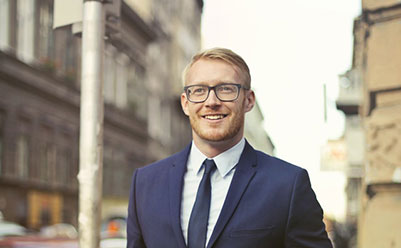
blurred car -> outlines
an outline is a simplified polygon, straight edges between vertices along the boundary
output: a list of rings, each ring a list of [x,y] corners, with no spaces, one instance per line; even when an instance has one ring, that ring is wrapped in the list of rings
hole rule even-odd
[[[57,223],[59,224],[49,225],[51,226],[42,227],[40,230],[39,235],[46,238],[58,238],[77,239],[78,237],[78,233],[76,229],[73,225],[65,223]]]
[[[27,231],[23,226],[17,224],[12,222],[0,221],[0,239],[1,237],[14,236],[21,236],[26,235]]]
[[[126,248],[127,242],[126,237],[127,222],[126,217],[122,216],[112,216],[108,218],[107,218],[102,222],[101,231],[101,236],[100,247],[103,248]]]
[[[126,232],[127,224],[126,217],[122,216],[113,216],[104,220],[101,227],[101,237],[102,239],[111,238],[126,238]]]
[[[35,234],[27,232],[25,228],[14,223],[2,221],[0,223],[0,234],[2,229],[1,227],[2,223],[8,235],[0,236],[0,248],[79,248],[78,232],[76,230],[72,225],[68,224],[62,223],[41,228],[40,232]],[[126,238],[126,218],[122,216],[113,216],[103,221],[101,228],[101,235],[100,248],[126,248],[127,241]]]
[[[29,232],[26,228],[22,226],[12,222],[4,221],[3,216],[0,211],[0,248],[79,248],[77,237],[77,233],[74,227],[70,225],[66,224],[59,224],[43,228],[42,233],[37,233]],[[75,236],[73,235],[75,230]]]
[[[105,238],[107,239],[102,239],[100,242],[100,248],[126,248],[127,246],[127,239],[125,238]]]
[[[14,236],[22,236],[26,234],[27,232],[26,228],[16,223],[12,222],[5,221],[3,215],[1,211],[0,212],[0,239],[1,237]]]

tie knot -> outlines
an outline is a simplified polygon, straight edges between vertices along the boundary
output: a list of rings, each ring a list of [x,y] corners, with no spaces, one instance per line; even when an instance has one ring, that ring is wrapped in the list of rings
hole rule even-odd
[[[216,165],[213,159],[205,159],[204,164],[205,169],[204,174],[208,174],[212,172],[216,167]]]

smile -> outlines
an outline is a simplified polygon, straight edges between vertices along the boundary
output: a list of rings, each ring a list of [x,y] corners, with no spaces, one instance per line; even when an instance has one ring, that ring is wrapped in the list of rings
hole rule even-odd
[[[218,114],[214,115],[204,115],[203,118],[210,120],[217,120],[225,118],[227,115],[221,114]]]

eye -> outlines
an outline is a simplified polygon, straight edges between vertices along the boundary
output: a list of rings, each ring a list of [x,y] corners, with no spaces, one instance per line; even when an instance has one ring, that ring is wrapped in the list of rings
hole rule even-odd
[[[235,89],[236,87],[232,85],[223,85],[219,87],[218,90],[219,92],[224,93],[232,93],[236,91]]]
[[[194,94],[198,95],[205,94],[207,90],[207,88],[199,86],[193,86],[195,87],[191,87],[189,90],[189,93],[192,94]]]

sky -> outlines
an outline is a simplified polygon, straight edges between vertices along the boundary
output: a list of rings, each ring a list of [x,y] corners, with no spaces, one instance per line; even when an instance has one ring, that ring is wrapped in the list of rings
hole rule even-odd
[[[350,69],[352,61],[353,39],[352,29],[354,20],[361,12],[360,0],[339,0],[335,1],[323,0],[291,0],[283,1],[261,0],[204,0],[202,23],[202,38],[203,48],[220,47],[229,48],[243,57],[250,67],[252,79],[252,87],[264,116],[264,125],[275,146],[275,156],[300,166],[308,170],[314,190],[326,214],[337,219],[344,218],[345,200],[344,192],[345,178],[342,172],[321,172],[320,167],[320,148],[329,139],[342,137],[344,125],[344,115],[335,109],[335,101],[338,94],[338,76]],[[324,118],[324,106],[323,87],[324,83],[327,88],[327,122]]]

